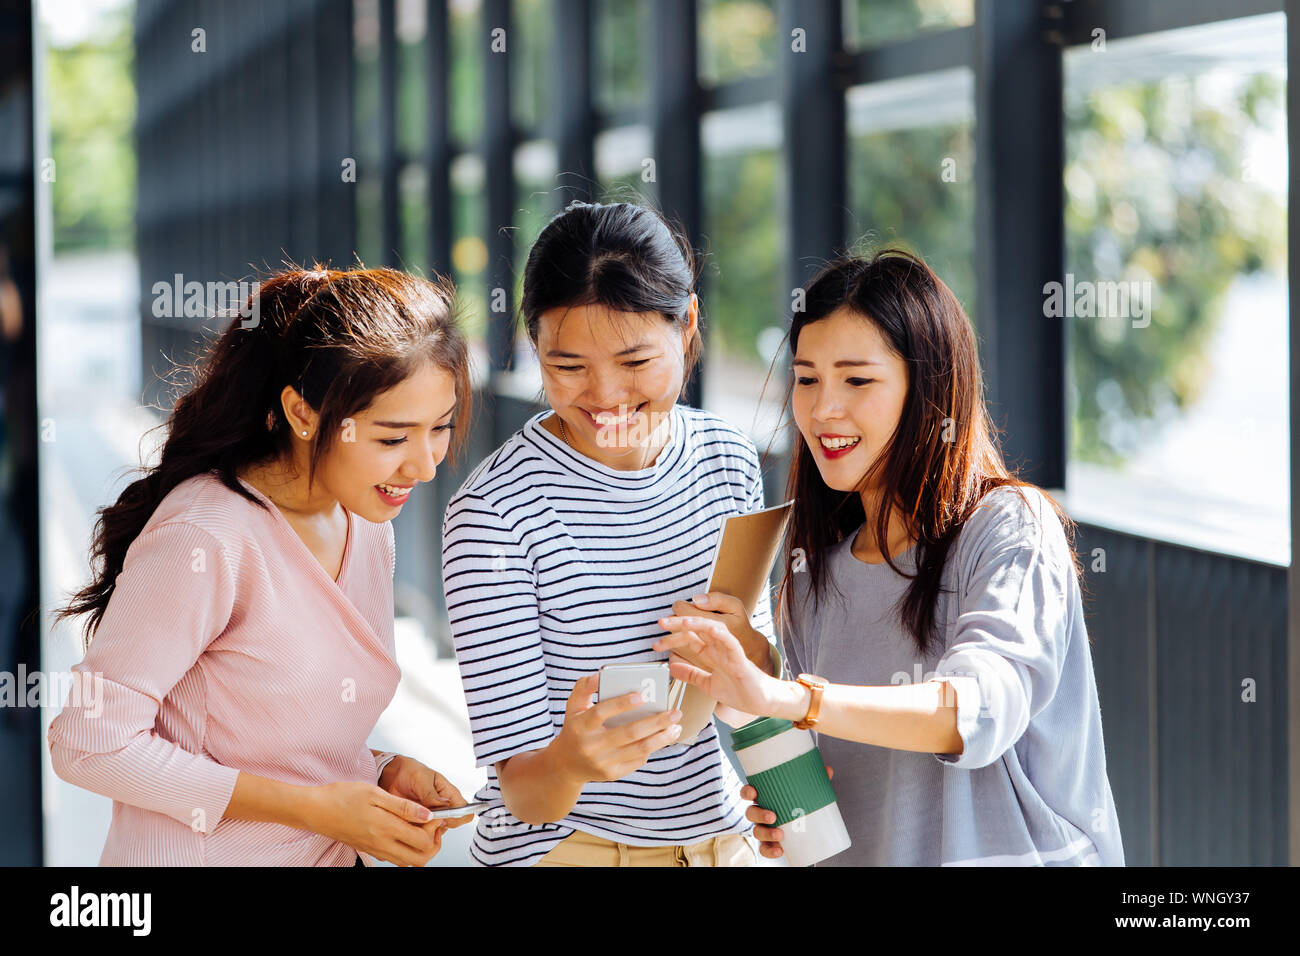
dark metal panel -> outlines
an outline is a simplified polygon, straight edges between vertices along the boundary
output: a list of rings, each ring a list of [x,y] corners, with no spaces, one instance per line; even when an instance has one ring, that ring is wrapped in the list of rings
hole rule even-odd
[[[1154,788],[1156,781],[1154,755],[1157,728],[1153,726],[1154,674],[1150,659],[1154,647],[1149,620],[1153,585],[1150,572],[1151,542],[1096,527],[1078,525],[1075,546],[1083,568],[1084,610],[1102,719],[1108,776],[1117,811],[1127,866],[1152,866],[1156,861]]]
[[[38,495],[40,491],[37,386],[37,299],[36,171],[38,164],[34,134],[34,86],[33,3],[0,1],[0,174],[0,279],[17,299],[21,320],[10,338],[0,340],[0,390],[7,428],[0,428],[0,455],[8,471],[0,489],[0,667],[12,678],[18,705],[26,702],[29,686],[21,671],[31,675],[41,672],[40,548]],[[5,706],[0,708],[0,841],[0,866],[38,866],[42,863],[43,835],[41,768],[45,746],[40,706]]]
[[[855,85],[892,80],[940,70],[972,65],[974,37],[974,27],[961,27],[953,29],[922,33],[910,38],[880,46],[869,47],[854,54],[851,59],[851,84]]]
[[[664,215],[679,225],[692,248],[698,250],[701,246],[702,224],[700,121],[700,93],[697,77],[697,5],[695,0],[671,0],[660,5],[652,19],[650,104],[656,187],[659,206]],[[684,395],[686,404],[697,407],[702,404],[703,366],[701,362]]]
[[[976,166],[977,302],[990,413],[1006,434],[1004,450],[1010,464],[1021,466],[1023,477],[1045,487],[1065,487],[1065,406],[1064,321],[1044,319],[1042,290],[1047,282],[1064,280],[1062,65],[1060,47],[1044,43],[1038,5],[978,0],[975,32]]]
[[[1064,14],[1062,27],[1067,45],[1091,42],[1093,29],[1102,28],[1108,40],[1198,25],[1227,19],[1280,12],[1286,4],[1281,0],[1232,0],[1231,4],[1222,0],[1179,0],[1175,2],[1153,2],[1149,0],[1068,0],[1062,5]]]
[[[396,143],[396,74],[397,70],[395,0],[378,0],[379,18],[379,76],[380,88],[379,121],[380,153],[382,264],[395,267],[400,262],[400,218],[398,188],[398,161]]]
[[[595,129],[591,87],[592,35],[592,17],[591,0],[554,0],[556,23],[560,25],[555,31],[557,46],[554,57],[555,78],[554,97],[554,139],[557,155],[557,202],[560,209],[573,200],[593,201],[595,192],[594,134]],[[682,69],[681,64],[674,64],[673,69]]]
[[[319,0],[314,13],[317,53],[317,62],[321,64],[320,87],[315,102],[320,133],[317,199],[320,209],[321,232],[316,243],[335,268],[345,268],[353,263],[356,238],[355,183],[343,181],[342,164],[346,158],[355,158],[353,113],[354,83],[352,32],[352,0]]]
[[[1288,191],[1288,267],[1290,363],[1289,368],[1290,502],[1291,551],[1292,555],[1287,578],[1288,618],[1287,622],[1288,774],[1289,855],[1286,862],[1293,866],[1300,865],[1300,568],[1294,558],[1296,543],[1300,538],[1300,450],[1300,306],[1300,214],[1292,190]],[[1287,111],[1289,184],[1300,183],[1300,62],[1297,56],[1300,46],[1300,0],[1287,0],[1285,5],[1287,22]]]
[[[846,234],[846,121],[845,88],[842,70],[842,8],[838,0],[803,2],[784,0],[780,5],[781,106],[783,126],[784,206],[787,234],[785,289],[792,289],[806,283],[826,259],[843,247]],[[798,53],[792,49],[792,30],[802,30],[807,50]],[[773,306],[788,307],[788,296]]]
[[[1273,865],[1287,862],[1286,750],[1287,688],[1285,680],[1285,574],[1281,569],[1164,544],[1155,544],[1155,615],[1157,686],[1159,864],[1180,866]],[[1243,681],[1253,681],[1254,702],[1244,700]]]
[[[444,0],[428,0],[426,11],[427,75],[427,200],[429,205],[428,228],[429,268],[444,275],[451,276],[452,217],[450,179],[451,148],[449,129],[449,97],[451,62],[449,52],[447,7]]]
[[[705,88],[702,93],[704,111],[710,111],[728,109],[756,105],[773,101],[780,98],[782,86],[779,78],[775,73],[754,77],[747,77],[716,86]]]
[[[512,34],[509,0],[484,0],[482,24],[485,55],[483,146],[485,170],[486,243],[488,254],[486,301],[488,305],[487,345],[490,370],[506,370],[512,357],[514,334],[513,322],[514,258],[513,223],[514,195],[513,155],[515,142],[511,118],[509,53],[493,52],[489,44],[494,30],[502,30],[509,50]]]

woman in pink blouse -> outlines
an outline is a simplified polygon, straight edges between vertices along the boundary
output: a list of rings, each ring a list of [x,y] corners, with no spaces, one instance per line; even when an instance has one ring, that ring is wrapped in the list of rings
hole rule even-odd
[[[468,418],[470,394],[465,343],[452,317],[451,288],[391,270],[317,271],[282,272],[263,283],[249,304],[252,319],[236,318],[213,346],[192,387],[174,407],[160,461],[101,512],[93,547],[96,576],[58,615],[86,615],[87,650],[77,679],[99,685],[92,711],[74,690],[48,732],[53,767],[61,778],[114,799],[112,821],[100,865],[370,865],[369,855],[403,865],[423,865],[440,850],[442,829],[472,820],[428,821],[427,807],[465,806],[461,794],[439,774],[411,758],[369,750],[365,742],[399,684],[393,637],[394,515],[448,453],[452,429]]]

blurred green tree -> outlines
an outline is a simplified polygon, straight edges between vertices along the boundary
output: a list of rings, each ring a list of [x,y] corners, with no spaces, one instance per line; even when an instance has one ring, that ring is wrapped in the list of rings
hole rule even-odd
[[[136,107],[132,33],[133,5],[106,12],[96,38],[70,46],[48,48],[47,55],[50,150],[54,163],[51,190],[55,253],[97,249],[133,249],[136,201],[136,161],[133,137]]]

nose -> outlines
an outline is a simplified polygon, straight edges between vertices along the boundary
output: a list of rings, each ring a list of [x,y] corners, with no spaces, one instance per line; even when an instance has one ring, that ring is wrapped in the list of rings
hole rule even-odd
[[[835,390],[819,383],[816,387],[816,394],[812,407],[812,415],[815,421],[822,423],[834,420],[842,416],[843,408]]]
[[[598,409],[610,409],[617,411],[620,405],[628,403],[628,377],[619,373],[593,369],[589,372],[587,394],[587,401]]]
[[[436,473],[437,463],[436,450],[437,440],[433,434],[427,434],[423,443],[414,441],[408,443],[412,446],[412,454],[403,464],[402,472],[404,477],[423,482],[431,481]]]

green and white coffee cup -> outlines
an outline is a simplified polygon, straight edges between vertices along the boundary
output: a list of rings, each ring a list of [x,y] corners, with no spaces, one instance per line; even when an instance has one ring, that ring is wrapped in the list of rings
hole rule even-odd
[[[774,826],[782,828],[782,852],[789,865],[801,867],[819,862],[850,848],[851,840],[840,814],[822,758],[810,732],[798,729],[788,720],[770,717],[761,717],[731,732],[732,747],[757,795],[756,805],[777,814]]]

